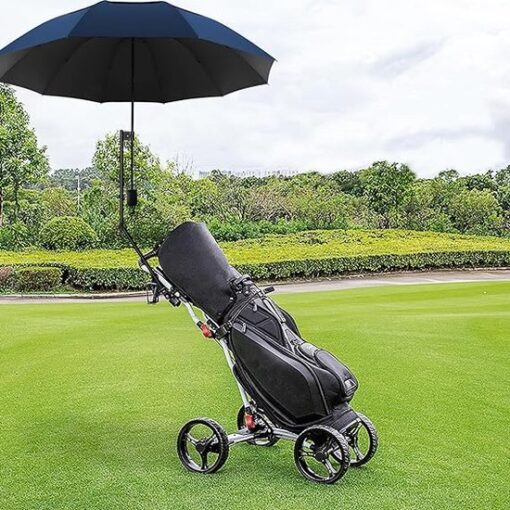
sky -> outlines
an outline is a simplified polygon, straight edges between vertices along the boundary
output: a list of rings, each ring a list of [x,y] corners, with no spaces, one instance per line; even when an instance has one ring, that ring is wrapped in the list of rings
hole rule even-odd
[[[137,132],[163,161],[177,158],[196,171],[221,170],[317,170],[322,172],[361,168],[382,159],[407,163],[422,177],[431,176],[446,168],[455,168],[463,174],[504,167],[510,163],[510,3],[504,0],[367,0],[180,0],[179,6],[219,20],[244,35],[277,58],[268,86],[241,91],[223,98],[198,99],[165,105],[144,104],[137,107]],[[70,99],[45,97],[17,88],[21,100],[25,103],[41,143],[47,146],[52,168],[82,167],[90,165],[96,141],[110,131],[129,128],[129,105],[99,104]],[[0,47],[44,21],[94,3],[80,0],[1,0]]]

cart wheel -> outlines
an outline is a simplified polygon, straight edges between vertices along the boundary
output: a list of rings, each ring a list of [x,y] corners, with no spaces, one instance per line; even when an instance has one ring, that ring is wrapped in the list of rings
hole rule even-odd
[[[246,442],[252,445],[264,447],[270,447],[276,444],[280,439],[271,434],[268,435],[268,436],[255,439]],[[237,417],[237,423],[238,431],[246,427],[245,420],[245,409],[243,405],[239,410]]]
[[[376,453],[378,446],[378,434],[376,429],[372,422],[365,416],[358,413],[359,421],[345,432],[345,436],[349,444],[351,459],[351,466],[359,467],[369,462]]]
[[[177,443],[177,449],[179,458],[186,469],[193,472],[208,474],[218,471],[224,464],[228,458],[229,450],[229,445],[228,438],[224,430],[216,421],[205,418],[201,418],[192,420],[185,424],[179,433]]]
[[[318,425],[305,429],[297,438],[294,449],[294,458],[297,469],[305,478],[315,482],[327,484],[332,484],[338,481],[345,474],[349,467],[350,463],[349,446],[344,436],[331,427]]]

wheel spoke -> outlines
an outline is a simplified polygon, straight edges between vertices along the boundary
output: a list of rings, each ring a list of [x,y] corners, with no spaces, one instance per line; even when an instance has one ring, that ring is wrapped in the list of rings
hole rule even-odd
[[[337,462],[342,463],[343,461],[343,457],[344,457],[340,450],[340,448],[337,448],[331,452],[331,455]]]
[[[329,460],[330,459],[325,459],[323,462],[323,463],[327,470],[331,478],[332,477],[336,474],[336,472],[333,466]]]
[[[199,441],[195,438],[189,433],[186,433],[185,437],[187,441],[194,445],[195,446],[197,445]]]
[[[363,458],[363,454],[357,445],[355,447],[354,445],[352,449],[354,450],[356,457],[357,462]]]
[[[360,449],[358,442],[358,434],[352,437],[351,449],[354,451],[356,457],[356,461],[360,461],[363,457],[364,456]]]
[[[361,423],[357,423],[354,427],[354,428],[349,431],[349,435],[353,438],[358,435],[359,432],[361,427]]]
[[[328,446],[325,450],[325,452],[328,456],[338,451],[340,447],[336,441],[332,445],[333,441],[331,440],[329,441],[328,442]]]
[[[208,445],[212,444],[213,440],[216,439],[216,434],[214,433],[203,441]]]
[[[201,461],[201,466],[200,466],[202,470],[207,470],[208,468],[208,461],[207,457],[208,453],[207,451],[200,453]]]

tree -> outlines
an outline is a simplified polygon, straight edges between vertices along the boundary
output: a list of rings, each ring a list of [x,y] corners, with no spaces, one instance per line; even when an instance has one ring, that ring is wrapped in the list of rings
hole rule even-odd
[[[498,201],[500,205],[505,211],[507,215],[510,213],[510,166],[509,166],[496,172],[495,176],[496,190],[496,194]]]
[[[375,163],[367,169],[362,171],[361,178],[364,188],[364,194],[367,198],[370,206],[381,216],[381,227],[388,228],[398,225],[402,214],[404,205],[413,191],[413,185],[416,179],[414,172],[406,164],[391,163],[384,161]]]
[[[361,178],[360,171],[353,171],[343,170],[334,173],[329,177],[338,187],[342,192],[353,195],[358,196],[363,196],[363,184]]]
[[[497,200],[493,194],[486,190],[465,190],[456,196],[452,201],[450,208],[452,218],[456,228],[460,231],[466,233],[484,235],[497,234],[503,223],[502,210]]]
[[[41,193],[41,201],[43,222],[47,222],[56,217],[62,217],[66,216],[69,217],[77,215],[77,205],[71,193],[65,189],[60,187],[56,187],[54,188],[46,188]]]
[[[139,191],[141,196],[145,196],[155,191],[162,174],[162,168],[159,158],[153,154],[149,146],[142,143],[138,136],[135,136],[134,151],[134,168],[135,186]],[[96,147],[92,162],[95,170],[100,179],[108,186],[115,189],[118,187],[119,171],[119,133],[110,133],[103,139],[98,141]],[[125,149],[125,171],[126,185],[129,186],[130,148],[130,143],[127,143]]]
[[[405,205],[405,215],[406,213],[405,228],[417,230],[430,230],[440,232],[451,232],[455,231],[446,207],[450,202],[448,199],[443,206],[443,200],[451,183],[446,182],[439,178],[427,180],[420,180],[415,183],[413,192],[409,197]]]
[[[465,183],[467,190],[484,190],[495,191],[497,185],[495,180],[494,173],[490,170],[485,173],[481,174],[475,174],[462,177],[461,180]]]
[[[325,187],[319,190],[305,189],[299,194],[288,195],[287,206],[292,218],[301,222],[309,229],[347,228],[349,215],[351,211],[352,205],[354,198],[341,192],[334,194]]]
[[[16,221],[19,215],[19,194],[22,187],[34,184],[47,175],[49,167],[45,147],[39,148],[35,132],[30,126],[30,119],[22,104],[18,101],[12,88],[0,83],[0,228],[4,223],[4,206],[7,187],[12,191],[14,205],[13,220]]]

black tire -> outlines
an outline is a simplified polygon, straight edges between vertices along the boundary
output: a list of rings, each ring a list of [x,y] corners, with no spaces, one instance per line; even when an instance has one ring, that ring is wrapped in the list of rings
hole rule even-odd
[[[260,438],[247,441],[246,443],[251,445],[263,447],[270,447],[275,445],[280,439],[271,434]],[[244,418],[245,416],[245,409],[243,405],[239,410],[237,416],[237,426],[238,430],[242,429],[246,426]]]
[[[357,412],[359,418],[359,422],[345,432],[345,436],[349,444],[349,447],[351,459],[351,466],[359,467],[369,462],[375,456],[378,446],[378,434],[376,429],[372,422],[365,416]]]
[[[307,479],[318,483],[329,484],[335,483],[343,477],[349,468],[350,462],[349,446],[344,436],[335,429],[328,426],[316,425],[305,429],[297,438],[294,448],[294,458],[297,469]]]
[[[190,421],[183,426],[179,433],[177,441],[177,450],[179,458],[184,467],[189,471],[204,474],[209,474],[217,472],[225,463],[229,454],[229,445],[228,438],[224,430],[216,421],[206,418],[198,418]],[[197,438],[190,433],[195,429],[195,434],[199,433],[203,437]],[[211,464],[210,456],[214,456]],[[189,445],[193,447],[190,451]]]

